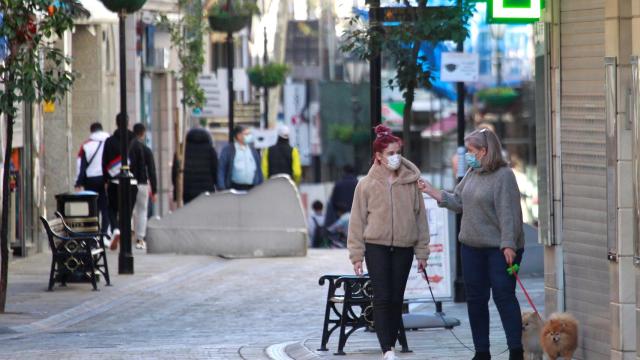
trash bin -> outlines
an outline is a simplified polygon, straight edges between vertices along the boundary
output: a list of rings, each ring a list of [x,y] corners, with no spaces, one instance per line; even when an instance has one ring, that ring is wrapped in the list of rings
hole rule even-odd
[[[57,203],[57,210],[64,218],[65,222],[73,231],[81,233],[98,233],[100,228],[99,224],[97,200],[98,196],[97,192],[87,191],[81,191],[83,192],[65,193],[55,195]],[[78,261],[74,256],[78,256],[73,254],[69,254],[69,259],[74,259],[77,268],[70,269],[66,279],[69,282],[90,282],[90,278],[87,274],[84,266],[77,266],[83,263]],[[99,272],[96,270],[96,280],[100,282]],[[67,261],[64,266],[68,266]]]
[[[57,210],[64,218],[66,223],[72,230],[80,232],[99,232],[98,205],[97,206],[98,193],[90,191],[83,191],[81,192],[57,194],[55,197],[57,201]]]

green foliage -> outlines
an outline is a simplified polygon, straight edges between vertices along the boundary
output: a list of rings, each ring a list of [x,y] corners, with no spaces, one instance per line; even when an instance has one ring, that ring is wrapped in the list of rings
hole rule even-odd
[[[201,1],[185,0],[179,0],[178,5],[183,16],[176,22],[171,22],[166,15],[161,15],[160,20],[160,24],[168,27],[171,35],[171,39],[172,47],[177,50],[181,68],[177,78],[182,82],[183,90],[183,94],[182,103],[186,106],[197,108],[202,107],[205,101],[205,95],[198,82],[198,77],[202,71],[204,60],[204,44],[203,39],[206,29],[206,25],[203,20]]]
[[[451,40],[456,42],[463,41],[468,35],[467,23],[473,14],[474,5],[469,1],[463,1],[461,6],[427,8],[428,0],[418,0],[418,8],[415,17],[396,26],[375,27],[366,25],[357,17],[350,19],[348,29],[342,36],[341,50],[363,60],[370,60],[379,52],[391,61],[396,69],[396,76],[387,83],[392,87],[397,86],[403,93],[405,100],[412,99],[415,88],[420,87],[431,88],[432,74],[432,67],[425,56],[419,56],[418,49],[422,41],[437,42]],[[401,2],[410,7],[408,0],[395,0]]]
[[[329,125],[328,132],[331,139],[341,142],[345,144],[361,145],[367,143],[369,139],[369,132],[368,127],[364,126],[355,126],[350,123],[334,123]]]
[[[52,0],[1,0],[0,10],[4,15],[4,24],[0,28],[0,37],[6,37],[9,54],[0,67],[0,81],[4,86],[0,99],[0,112],[12,116],[17,113],[17,104],[59,100],[70,90],[75,77],[69,66],[72,60],[65,56],[61,50],[55,47],[55,38],[61,38],[66,31],[72,28],[74,17],[87,16],[88,13],[77,0],[58,0],[59,6],[54,6]],[[44,60],[44,67],[40,61]]]
[[[494,87],[480,90],[477,94],[479,100],[480,100],[491,106],[507,106],[511,104],[518,98],[519,94],[513,89],[509,87]]]
[[[271,88],[283,84],[286,79],[286,76],[289,71],[289,67],[285,64],[273,63],[269,63],[263,66],[257,65],[248,69],[247,72],[250,82],[256,87],[262,87]]]
[[[210,7],[208,15],[211,29],[215,31],[228,32],[236,32],[247,26],[250,23],[252,16],[260,14],[259,9],[254,0],[219,0]]]
[[[213,16],[221,18],[239,17],[258,15],[260,12],[259,8],[255,2],[250,0],[219,0],[211,6],[208,13],[209,16]]]

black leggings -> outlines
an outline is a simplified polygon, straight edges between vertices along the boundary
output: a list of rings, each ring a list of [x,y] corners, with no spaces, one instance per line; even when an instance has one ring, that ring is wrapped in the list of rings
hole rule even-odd
[[[374,306],[374,325],[381,348],[384,353],[396,345],[401,324],[403,299],[407,280],[412,264],[414,252],[412,248],[401,248],[370,244],[366,244],[365,256],[368,272],[372,282],[374,296],[373,300]]]

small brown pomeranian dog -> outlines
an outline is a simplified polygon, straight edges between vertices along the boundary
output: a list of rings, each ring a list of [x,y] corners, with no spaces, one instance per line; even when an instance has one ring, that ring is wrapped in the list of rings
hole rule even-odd
[[[578,321],[571,315],[567,313],[556,313],[551,315],[543,327],[541,335],[541,344],[544,351],[548,356],[550,360],[555,360],[561,357],[566,360],[572,359],[574,353],[578,344]]]
[[[527,360],[543,360],[543,351],[540,340],[541,338],[541,333],[544,323],[539,314],[532,312],[524,312],[522,315],[522,339],[524,354],[524,358]]]

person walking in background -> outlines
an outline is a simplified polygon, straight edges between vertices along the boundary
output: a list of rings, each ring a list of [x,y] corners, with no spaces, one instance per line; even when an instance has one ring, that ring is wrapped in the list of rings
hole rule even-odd
[[[218,172],[218,157],[209,131],[203,128],[194,128],[189,130],[186,136],[183,185],[183,200],[185,205],[201,194],[206,192],[213,193],[216,191],[216,184]],[[172,180],[175,188],[179,165],[177,158],[174,158],[172,170]],[[174,190],[174,198],[177,196]]]
[[[414,164],[401,156],[401,139],[393,135],[390,129],[382,125],[375,127],[376,138],[373,144],[374,162],[368,173],[357,185],[351,210],[347,244],[350,258],[357,276],[363,275],[363,260],[365,260],[375,296],[373,300],[375,329],[385,360],[395,359],[394,349],[402,322],[402,309],[404,293],[414,254],[418,261],[419,268],[424,270],[429,254],[429,232],[424,201],[417,183],[420,177],[420,171]]]
[[[309,243],[309,247],[317,248],[320,247],[325,247],[324,244],[326,238],[325,223],[325,217],[323,211],[324,207],[322,201],[317,200],[312,203],[312,212],[309,216],[307,223],[308,227]]]
[[[102,165],[101,162],[104,149],[104,144],[109,136],[108,132],[104,132],[101,124],[97,122],[90,125],[90,136],[81,146],[77,158],[77,169],[75,185],[75,190],[79,191],[83,190],[92,191],[98,194],[97,204],[101,217],[101,224],[100,228],[102,233],[108,233],[110,224],[109,217],[109,210]]]
[[[288,126],[281,124],[278,128],[278,136],[277,143],[265,150],[262,157],[262,172],[265,180],[275,175],[282,174],[288,175],[297,184],[299,184],[302,176],[302,171],[299,152],[297,148],[293,147],[289,144],[289,137],[290,131]]]
[[[356,187],[358,182],[356,175],[356,172],[353,166],[349,165],[345,165],[343,168],[343,177],[338,181],[336,183],[332,191],[328,204],[325,217],[327,226],[331,226],[335,222],[344,214],[350,212]]]
[[[111,250],[116,250],[118,246],[120,238],[119,221],[119,200],[118,193],[120,185],[118,179],[121,169],[121,152],[120,148],[121,140],[121,131],[119,127],[105,142],[102,160],[103,173],[107,184],[107,191],[109,206],[109,214],[113,237],[110,246]],[[138,175],[141,166],[144,162],[144,151],[139,141],[137,141],[133,132],[127,129],[127,140],[130,146],[128,156],[130,170],[134,177],[131,181],[130,189],[124,189],[130,192],[131,203],[127,205],[133,210],[137,195],[137,183]],[[117,123],[124,122],[124,128],[127,128],[128,118],[119,114],[116,118]]]
[[[260,157],[258,153],[252,145],[253,141],[253,136],[250,129],[237,124],[233,131],[234,142],[228,144],[222,149],[219,161],[218,176],[218,185],[219,189],[249,190],[263,182],[263,175],[260,169]]]
[[[146,129],[143,123],[136,123],[133,128],[133,132],[143,151],[143,163],[140,164],[139,169],[136,175],[137,185],[137,194],[133,214],[133,220],[136,239],[136,248],[141,249],[146,249],[146,243],[145,241],[148,216],[148,208],[149,200],[156,202],[157,186],[157,180],[155,163],[153,154],[151,149],[145,143]]]
[[[420,189],[436,200],[440,206],[462,214],[461,230],[459,234],[465,287],[467,298],[468,312],[475,350],[474,360],[487,360],[491,358],[490,351],[489,332],[490,324],[488,303],[491,294],[500,315],[507,340],[511,360],[523,360],[522,325],[520,306],[515,292],[516,278],[508,274],[506,270],[510,265],[520,263],[523,255],[524,239],[520,201],[520,192],[513,172],[507,165],[501,152],[501,145],[496,133],[487,129],[476,130],[465,137],[466,150],[465,159],[470,168],[452,193],[435,189],[431,184],[423,180],[419,181]]]

